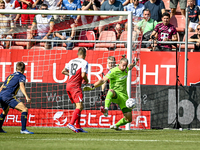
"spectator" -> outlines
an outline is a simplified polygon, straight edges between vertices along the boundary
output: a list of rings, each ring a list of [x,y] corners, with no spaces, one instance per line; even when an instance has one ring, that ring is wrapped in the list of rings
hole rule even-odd
[[[75,26],[72,26],[72,30],[70,31],[59,31],[54,33],[54,36],[53,40],[74,40],[75,38]],[[74,43],[70,42],[65,43],[66,45],[66,49],[68,50],[72,50],[74,46]],[[57,45],[62,43],[60,42],[54,42],[54,46],[59,46]]]
[[[21,14],[21,21],[22,27],[23,27],[27,28],[30,23],[31,25],[35,16],[34,14]],[[36,0],[34,3],[33,0],[23,0],[22,3],[22,9],[34,9],[40,0]]]
[[[48,5],[48,9],[51,10],[60,10],[61,9],[62,1],[63,0],[42,0],[44,4],[47,4]],[[53,15],[55,20],[57,20],[59,15]]]
[[[98,11],[100,8],[100,2],[97,0],[86,0],[83,2],[82,9],[83,11],[87,10],[91,10]],[[85,15],[81,15],[81,19],[83,24],[87,24],[87,20]],[[98,16],[93,16],[93,21],[91,22],[96,22],[98,18]]]
[[[165,6],[162,0],[151,0],[147,1],[144,5],[146,9],[147,8],[149,9],[151,14],[151,18],[157,21],[158,22],[160,22],[162,19],[162,15],[165,11]]]
[[[195,47],[193,51],[194,52],[200,52],[200,24],[198,25],[197,26],[197,31],[196,29],[197,33],[198,34],[195,34],[188,39],[188,42],[196,42]]]
[[[170,14],[166,12],[164,14],[163,12],[162,19],[162,23],[156,25],[156,26],[153,32],[150,37],[151,39],[154,38],[152,39],[157,39],[159,41],[177,41],[178,39],[177,32],[175,27],[169,23],[170,21]],[[172,49],[172,45],[170,44],[157,44],[156,48],[153,50],[158,51],[171,51]]]
[[[0,14],[0,37],[1,39],[5,38],[8,39],[12,39],[12,34],[11,34],[13,30],[13,26],[14,28],[13,24],[12,19],[9,15],[4,14]],[[5,43],[5,48],[8,49],[9,49],[10,45],[10,41],[9,41],[2,42],[4,46]],[[0,0],[0,9],[5,9],[5,2],[2,0]]]
[[[50,39],[52,38],[52,34],[54,25],[54,17],[53,19],[52,15],[36,15],[32,24],[32,25],[30,33],[31,36],[27,39],[40,39],[44,40],[45,39]],[[40,10],[48,10],[48,6],[46,4],[42,4],[40,8]],[[28,42],[27,47],[27,49],[30,49],[33,43],[34,42]],[[50,48],[50,45],[47,43],[45,43],[45,48],[48,49]],[[38,35],[34,36],[34,31],[37,27],[37,34]]]
[[[200,24],[200,11],[198,6],[194,4],[194,0],[188,0],[188,12],[189,22],[190,20],[189,25],[189,32],[191,32],[195,31],[198,24],[199,22]]]
[[[16,0],[4,0],[5,4],[5,9],[14,9],[18,10],[21,9],[20,3]],[[20,17],[20,14],[15,15],[17,14],[10,14],[10,16],[17,27],[18,26],[20,25],[19,19]]]
[[[121,2],[123,6],[125,6],[129,4],[131,0],[117,0]]]
[[[151,16],[150,10],[148,9],[144,9],[143,12],[144,19],[138,22],[135,28],[136,32],[139,33],[140,33],[141,29],[143,32],[142,42],[143,41],[148,41],[150,40],[150,36],[152,33],[156,25],[158,24],[157,21],[150,18]],[[149,44],[143,44],[141,45],[142,47],[143,48],[149,47]]]
[[[143,17],[143,13],[142,13],[144,9],[144,5],[140,3],[139,4],[139,0],[131,0],[131,3],[126,6],[124,6],[124,11],[132,11],[133,12],[133,16],[142,17]]]
[[[124,11],[132,11],[133,12],[133,16],[142,17],[143,17],[143,13],[142,13],[144,9],[144,5],[140,3],[139,4],[139,0],[131,0],[131,3],[124,7]],[[128,25],[126,22],[125,26],[125,30],[127,31],[127,27]]]
[[[81,4],[80,0],[63,0],[62,5],[62,9],[67,10],[76,10],[80,11],[82,7]],[[80,15],[76,16],[72,15],[69,16],[74,19],[75,24],[78,24],[79,18],[80,20]]]
[[[100,10],[103,11],[123,11],[123,6],[121,2],[120,1],[112,0],[108,0],[104,2],[101,6]],[[111,16],[101,16],[101,19],[106,19],[106,22],[105,20],[101,20],[100,22],[99,29],[99,33],[101,33],[101,31],[102,31],[105,24],[108,24],[108,22],[113,22],[113,20],[111,19],[114,19],[109,17]],[[122,28],[120,24],[118,22],[115,27],[115,31],[117,36],[117,38],[119,38],[122,32]],[[118,19],[115,21],[121,21],[122,17],[121,15],[119,18],[117,17]]]
[[[170,18],[175,15],[178,3],[179,1],[181,12],[182,15],[185,16],[185,9],[187,4],[187,0],[170,0],[170,5],[171,11]]]

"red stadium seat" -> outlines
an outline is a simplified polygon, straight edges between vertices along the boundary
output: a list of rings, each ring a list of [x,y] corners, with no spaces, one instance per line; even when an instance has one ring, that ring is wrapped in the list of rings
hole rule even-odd
[[[24,49],[24,47],[22,46],[11,46],[10,49]]]
[[[127,41],[127,31],[123,31],[120,37],[119,41]],[[117,46],[115,47],[120,48],[125,48],[125,47],[124,43],[119,43],[115,45]]]
[[[108,51],[108,48],[95,48],[94,51]]]
[[[99,40],[100,41],[108,41],[108,42],[112,41],[116,41],[116,35],[114,31],[103,31],[100,33]],[[103,48],[114,48],[116,45],[116,43],[98,43],[94,46],[96,47]]]
[[[115,51],[127,51],[127,48],[116,48]]]
[[[184,32],[185,30],[185,17],[181,15],[177,15],[173,16],[170,20],[170,23],[175,26],[178,32]]]
[[[64,47],[53,47],[53,50],[66,50],[66,48]]]
[[[45,48],[40,46],[34,46],[30,48],[32,49],[36,49],[39,50],[37,49],[41,50],[45,50]]]
[[[94,43],[83,43],[81,42],[76,45],[79,47],[94,47],[95,43],[95,39],[96,39],[94,31],[81,31],[80,35],[79,36],[79,40],[85,40],[94,41]]]

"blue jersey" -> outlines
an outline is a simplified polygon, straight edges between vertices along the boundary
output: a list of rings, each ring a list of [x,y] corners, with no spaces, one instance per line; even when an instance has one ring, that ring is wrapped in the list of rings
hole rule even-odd
[[[63,0],[62,5],[62,9],[70,10],[74,10],[81,9],[82,8],[81,3],[81,1],[79,0],[75,0],[71,3],[70,4],[68,0]],[[72,15],[68,15],[74,19],[76,19],[77,16]]]
[[[0,92],[0,96],[4,97],[8,97],[16,95],[20,87],[20,82],[23,82],[25,85],[26,78],[24,74],[23,76],[23,74],[19,72],[16,72],[8,76],[4,83],[4,85],[2,91]]]

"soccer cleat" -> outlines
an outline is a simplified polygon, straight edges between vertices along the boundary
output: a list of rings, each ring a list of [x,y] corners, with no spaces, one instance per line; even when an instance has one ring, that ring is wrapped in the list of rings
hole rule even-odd
[[[100,110],[104,115],[105,116],[106,116],[107,118],[108,114],[105,110],[103,106],[102,107],[101,105]]]
[[[111,125],[110,128],[111,129],[118,130],[116,131],[120,131],[123,130],[115,125]]]
[[[78,132],[89,133],[81,128],[76,130],[80,131]]]
[[[74,132],[77,133],[79,132],[78,129],[77,129],[72,125],[69,123],[68,123],[67,127]]]
[[[26,129],[22,131],[21,129],[20,133],[23,134],[34,134],[34,132],[31,132]]]
[[[2,129],[0,129],[0,133],[8,133]]]

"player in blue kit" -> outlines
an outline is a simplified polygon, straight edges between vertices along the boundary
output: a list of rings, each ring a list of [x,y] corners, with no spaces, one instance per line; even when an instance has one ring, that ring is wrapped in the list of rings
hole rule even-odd
[[[25,97],[28,103],[31,103],[31,99],[28,96],[26,92],[25,87],[26,76],[24,75],[23,74],[25,70],[25,64],[22,62],[18,62],[16,65],[16,72],[8,76],[7,78],[0,88],[0,101],[3,111],[0,115],[0,133],[6,133],[2,128],[6,115],[8,114],[9,108],[10,107],[17,110],[21,112],[21,123],[22,127],[20,133],[23,134],[34,134],[34,133],[27,130],[26,128],[27,116],[28,112],[28,108],[19,100],[15,97],[19,89],[21,90]]]

